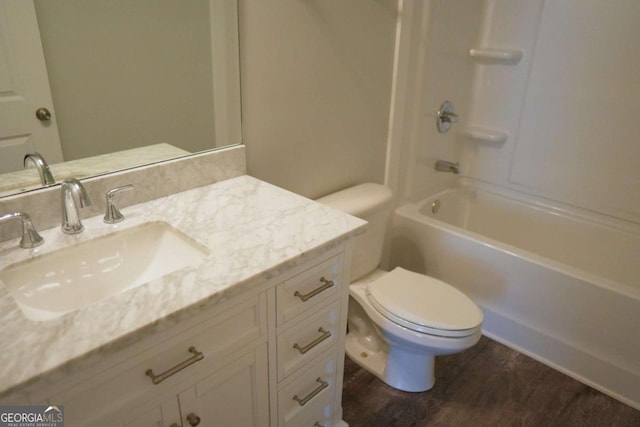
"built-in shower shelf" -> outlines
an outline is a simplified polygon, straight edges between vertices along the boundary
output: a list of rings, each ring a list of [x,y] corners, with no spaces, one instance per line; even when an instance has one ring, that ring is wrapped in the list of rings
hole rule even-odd
[[[495,143],[501,143],[505,142],[508,138],[508,133],[500,130],[477,127],[465,127],[461,132],[464,136],[474,140]]]
[[[497,48],[484,47],[480,48],[473,48],[469,50],[469,55],[480,62],[498,64],[513,65],[518,63],[523,56],[523,50],[519,49]]]

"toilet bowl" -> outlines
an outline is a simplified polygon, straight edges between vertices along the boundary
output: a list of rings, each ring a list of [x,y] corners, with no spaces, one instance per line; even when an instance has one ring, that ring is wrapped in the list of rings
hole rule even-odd
[[[435,356],[457,353],[474,345],[481,337],[482,312],[471,300],[455,288],[434,278],[397,268],[389,273],[379,270],[352,283],[349,290],[350,295],[346,352],[352,360],[391,386],[404,391],[419,392],[431,389],[435,383],[434,368]]]
[[[431,389],[435,383],[434,368],[435,356],[450,354],[462,351],[474,345],[480,339],[483,316],[481,310],[464,294],[449,284],[425,275],[409,271],[399,267],[387,272],[377,269],[381,257],[384,238],[392,207],[392,192],[387,188],[377,184],[362,184],[321,198],[319,202],[366,220],[368,224],[365,232],[356,238],[352,259],[351,282],[347,324],[346,353],[355,362],[391,386],[403,391],[418,392]]]

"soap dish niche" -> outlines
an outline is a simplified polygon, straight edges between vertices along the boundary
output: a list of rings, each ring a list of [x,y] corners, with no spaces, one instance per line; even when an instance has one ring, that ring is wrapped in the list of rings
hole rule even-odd
[[[503,143],[507,140],[509,136],[508,132],[500,130],[480,127],[469,126],[461,130],[461,135],[472,140],[481,141],[499,144]]]

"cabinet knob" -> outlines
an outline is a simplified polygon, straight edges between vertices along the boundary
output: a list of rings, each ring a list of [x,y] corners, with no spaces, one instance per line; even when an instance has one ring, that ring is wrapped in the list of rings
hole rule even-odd
[[[187,420],[190,426],[194,427],[199,425],[201,421],[201,418],[195,414],[193,413],[189,413],[186,417]]]

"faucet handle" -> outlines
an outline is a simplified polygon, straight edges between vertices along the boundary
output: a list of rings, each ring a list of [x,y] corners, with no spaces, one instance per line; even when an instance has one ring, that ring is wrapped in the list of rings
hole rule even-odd
[[[112,224],[120,222],[125,218],[116,206],[115,207],[114,201],[115,195],[119,193],[124,191],[133,190],[134,186],[131,184],[127,185],[113,188],[106,193],[106,209],[103,221],[108,224]]]
[[[0,216],[0,223],[15,219],[20,219],[22,226],[22,236],[19,245],[22,248],[28,249],[37,247],[44,243],[44,239],[39,234],[34,227],[30,217],[28,214],[21,212],[15,212]]]
[[[454,108],[453,104],[449,101],[444,101],[437,112],[437,119],[436,123],[437,125],[437,129],[440,133],[444,133],[448,131],[453,123],[455,123],[459,120],[459,116],[454,112]]]

